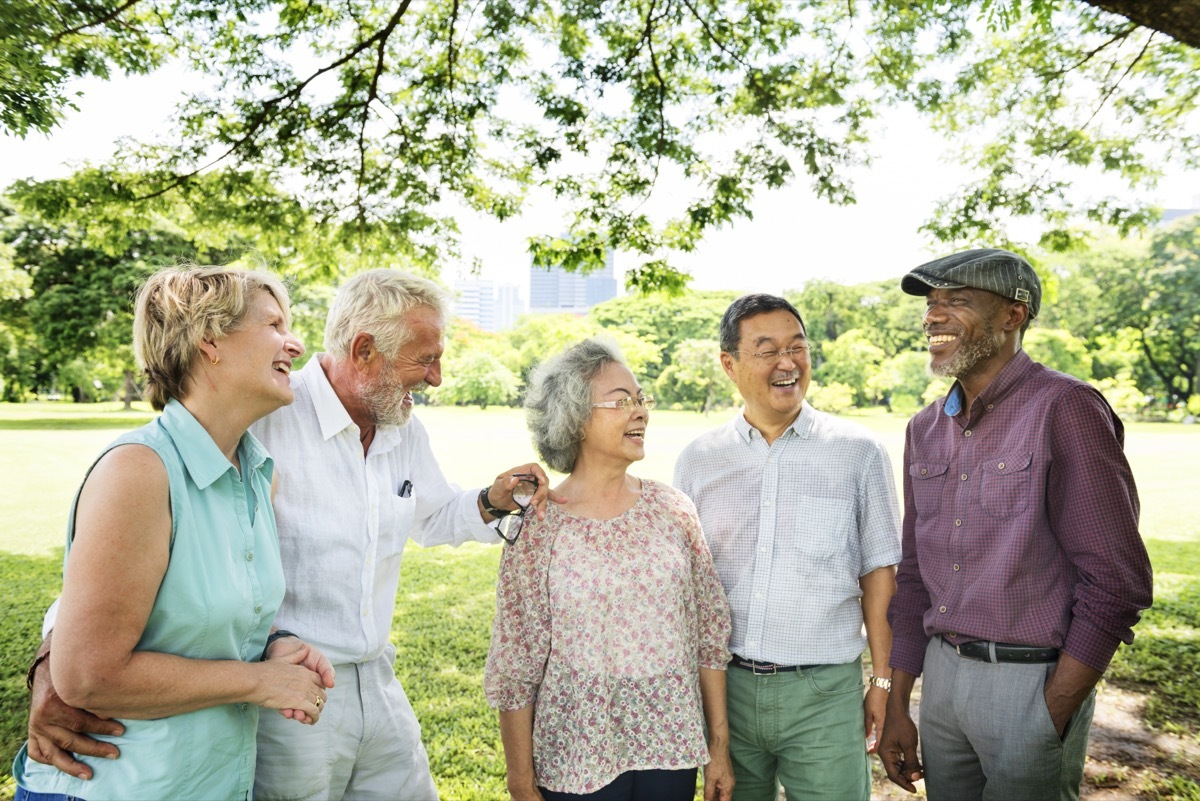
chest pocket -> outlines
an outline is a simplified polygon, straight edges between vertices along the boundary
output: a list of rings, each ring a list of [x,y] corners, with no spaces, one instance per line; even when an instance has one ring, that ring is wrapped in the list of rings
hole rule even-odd
[[[381,548],[380,558],[400,553],[413,528],[416,508],[416,498],[390,495],[381,514],[379,540]]]
[[[911,487],[918,518],[925,519],[936,516],[939,512],[949,464],[939,463],[913,463],[908,466]]]
[[[847,550],[856,527],[856,509],[853,503],[839,498],[815,496],[803,496],[799,498],[800,512],[796,522],[801,535],[795,542],[805,557],[813,559],[828,559],[839,555]]]
[[[980,484],[980,504],[989,515],[999,519],[1007,519],[1024,511],[1030,504],[1033,490],[1032,452],[987,457],[979,464]]]

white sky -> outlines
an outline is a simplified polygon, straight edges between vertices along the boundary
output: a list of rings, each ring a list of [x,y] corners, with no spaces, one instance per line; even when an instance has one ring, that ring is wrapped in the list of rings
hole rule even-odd
[[[693,275],[693,288],[782,292],[815,277],[849,283],[897,277],[919,263],[942,254],[940,249],[931,251],[917,229],[930,215],[937,199],[950,195],[964,179],[964,170],[945,161],[950,148],[908,110],[889,112],[883,123],[885,131],[872,142],[874,164],[854,173],[858,204],[839,208],[814,198],[803,176],[783,190],[760,194],[753,205],[754,217],[710,234],[696,253],[677,257],[674,263]],[[24,140],[0,136],[0,189],[25,176],[43,179],[65,176],[82,161],[103,162],[119,137],[151,138],[165,130],[181,85],[167,73],[154,76],[119,77],[110,82],[81,81],[80,111],[69,113],[64,124],[49,137],[33,134]],[[551,202],[534,200],[520,219],[503,223],[481,219],[461,219],[464,254],[482,259],[482,277],[520,286],[527,302],[529,259],[523,241],[533,234],[558,233],[564,227]],[[1150,198],[1166,208],[1200,208],[1200,179],[1182,174],[1166,178]],[[631,254],[616,254],[617,274],[637,262]],[[1077,185],[1095,191],[1100,179],[1085,175]],[[443,270],[443,278],[450,282],[462,271],[452,266]],[[681,208],[689,198],[676,198]]]

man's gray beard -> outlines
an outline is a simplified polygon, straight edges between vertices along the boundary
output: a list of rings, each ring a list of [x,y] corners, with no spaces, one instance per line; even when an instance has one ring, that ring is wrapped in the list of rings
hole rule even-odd
[[[361,390],[361,398],[377,426],[387,426],[404,427],[411,419],[411,407],[406,407],[403,402],[405,395],[409,392],[420,392],[429,386],[424,382],[408,390],[394,380],[391,371],[380,376],[373,384],[364,386]]]
[[[971,373],[978,364],[999,352],[1003,341],[999,334],[988,331],[983,331],[971,339],[960,339],[956,353],[951,359],[938,366],[930,365],[930,372],[937,376],[960,378]]]

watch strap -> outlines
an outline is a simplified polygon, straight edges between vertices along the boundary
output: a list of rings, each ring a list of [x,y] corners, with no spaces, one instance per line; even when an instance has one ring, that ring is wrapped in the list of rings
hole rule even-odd
[[[480,502],[484,510],[493,517],[500,518],[506,517],[514,513],[514,510],[500,509],[492,505],[488,496],[490,487],[486,487],[481,490],[479,497]]]

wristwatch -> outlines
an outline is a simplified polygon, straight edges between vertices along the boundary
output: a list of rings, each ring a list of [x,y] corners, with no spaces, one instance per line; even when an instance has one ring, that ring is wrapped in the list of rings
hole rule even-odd
[[[892,685],[892,679],[872,675],[869,680],[869,683],[873,686],[878,687],[888,692],[890,692]]]
[[[514,510],[500,509],[493,506],[490,502],[488,495],[490,487],[486,487],[481,490],[479,497],[481,505],[487,513],[497,518],[502,518],[514,514]]]

